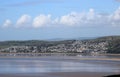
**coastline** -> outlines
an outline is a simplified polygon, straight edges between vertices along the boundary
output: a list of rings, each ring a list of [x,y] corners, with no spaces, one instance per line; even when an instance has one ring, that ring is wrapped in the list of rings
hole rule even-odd
[[[73,59],[78,60],[101,60],[104,61],[102,60],[111,61],[120,61],[120,58],[113,57],[109,58],[110,57],[100,58],[95,58],[94,56],[120,56],[120,54],[99,54],[92,56],[94,57],[72,57],[75,55],[79,54],[77,53],[0,53],[0,58],[32,58],[30,59],[35,58],[42,58],[46,57],[59,56],[64,56],[62,58],[66,59],[66,56],[70,58],[68,59],[72,59],[75,60]],[[72,56],[68,56],[69,55],[74,55]],[[19,54],[19,56],[16,55]],[[3,55],[8,55],[6,56]],[[82,55],[82,54],[81,53],[81,55]],[[2,55],[2,56],[1,57],[1,55]]]
[[[120,54],[112,54],[109,53],[105,54],[98,54],[101,55],[107,55],[116,56],[120,56]]]
[[[0,77],[104,77],[105,76],[117,74],[118,73],[114,73],[110,72],[112,73],[108,72],[107,73],[103,72],[99,73],[101,72],[57,72],[55,73],[40,73],[26,74],[18,74],[20,73],[16,74],[0,74]]]

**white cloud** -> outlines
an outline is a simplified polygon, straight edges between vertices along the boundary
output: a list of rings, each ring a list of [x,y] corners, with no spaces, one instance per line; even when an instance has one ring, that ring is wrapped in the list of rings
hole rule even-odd
[[[94,9],[89,9],[89,11],[86,16],[87,16],[88,21],[89,20],[93,20],[95,17],[95,13]]]
[[[60,23],[65,25],[72,26],[91,26],[92,25],[93,26],[97,24],[98,23],[99,24],[104,22],[100,20],[104,20],[101,18],[106,17],[99,14],[98,14],[93,10],[95,9],[89,9],[89,11],[87,12],[80,12],[82,13],[73,12],[69,14],[65,15],[60,18]]]
[[[3,28],[7,28],[11,26],[12,24],[12,22],[8,19],[4,22],[3,27]]]
[[[16,23],[16,27],[24,27],[30,25],[31,17],[31,16],[24,14],[26,15],[23,15],[18,19]]]
[[[65,25],[72,26],[84,26],[88,25],[88,22],[90,24],[91,23],[95,23],[97,16],[94,11],[94,9],[90,9],[89,12],[85,13],[87,12],[76,13],[78,12],[73,12],[69,14],[65,15],[60,18],[60,23]],[[85,24],[86,24],[87,25],[85,25]]]
[[[61,24],[66,25],[73,26],[78,24],[78,22],[79,24],[82,17],[83,16],[75,12],[72,12],[72,13],[62,16],[61,15],[60,22]]]
[[[46,15],[42,14],[34,18],[33,23],[33,27],[36,28],[42,27],[47,25],[51,23],[51,15]]]
[[[58,24],[59,22],[59,18],[57,18],[53,20],[52,23],[53,24]]]
[[[89,11],[87,12],[72,12],[66,15],[60,16],[62,17],[57,17],[53,19],[52,19],[51,15],[47,15],[41,14],[38,16],[37,16],[33,19],[31,19],[31,16],[27,15],[26,14],[21,16],[17,21],[15,26],[18,27],[25,27],[26,29],[26,25],[28,28],[28,26],[34,28],[39,28],[53,25],[54,26],[59,26],[57,25],[62,26],[62,25],[65,26],[70,26],[75,27],[73,26],[86,27],[92,27],[90,26],[95,27],[105,26],[109,27],[116,26],[116,27],[120,26],[120,6],[117,10],[110,14],[99,13],[97,12],[93,9],[89,9]],[[4,27],[8,27],[11,26],[12,22],[10,20],[6,20],[4,24],[3,25]]]
[[[114,26],[120,26],[120,6],[114,13],[109,16],[109,19],[113,27]]]
[[[90,8],[88,12],[83,12],[77,13],[79,12],[73,12],[63,16],[62,15],[59,21],[59,23],[63,24],[64,26],[68,25],[69,26],[75,26],[90,27],[95,27],[106,26],[110,26],[110,27],[114,25],[115,26],[119,26],[120,22],[120,8],[118,9],[113,13],[109,14],[101,14],[94,11],[96,10],[92,9],[91,10]]]
[[[114,12],[113,17],[113,19],[117,21],[118,20],[120,20],[120,8],[119,8]]]

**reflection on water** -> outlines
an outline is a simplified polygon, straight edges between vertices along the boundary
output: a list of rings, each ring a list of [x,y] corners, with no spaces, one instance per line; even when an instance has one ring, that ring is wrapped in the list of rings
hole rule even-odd
[[[62,56],[56,57],[58,56],[50,56],[52,57],[48,56],[50,57],[46,57],[42,58],[44,57],[34,58],[10,58],[12,59],[8,58],[0,58],[0,73],[34,73],[49,72],[118,72],[116,73],[120,72],[120,62],[110,62],[108,61],[104,63],[104,61],[99,61],[99,63],[97,63],[94,61],[87,61],[89,62],[82,60],[83,61],[79,60],[69,59],[70,58],[66,56],[66,58],[59,58],[59,57],[64,57]],[[80,57],[76,57],[79,58],[84,56],[78,56]],[[89,57],[91,56],[87,56],[85,57]],[[73,58],[75,57],[73,56],[72,56]]]

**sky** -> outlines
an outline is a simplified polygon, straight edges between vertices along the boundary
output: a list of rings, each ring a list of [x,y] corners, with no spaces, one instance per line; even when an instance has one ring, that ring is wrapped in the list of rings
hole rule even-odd
[[[68,39],[72,38],[89,37],[99,37],[103,36],[120,35],[120,0],[0,0],[0,41],[13,40],[44,40],[49,39],[64,38]]]

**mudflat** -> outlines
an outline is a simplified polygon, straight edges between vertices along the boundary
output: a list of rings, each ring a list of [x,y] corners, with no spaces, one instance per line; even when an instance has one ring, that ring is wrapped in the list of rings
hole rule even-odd
[[[0,74],[0,77],[102,77],[115,74],[115,73],[107,73],[93,72],[58,72],[54,73],[38,73],[34,74],[36,73],[32,74]],[[116,74],[117,74],[118,73],[116,73]]]
[[[79,55],[75,56],[66,56],[57,55],[53,56],[0,56],[0,77],[102,77],[110,75],[119,74],[120,74],[120,59],[118,55],[118,57],[110,56],[110,58],[107,54],[107,56],[83,56]]]

